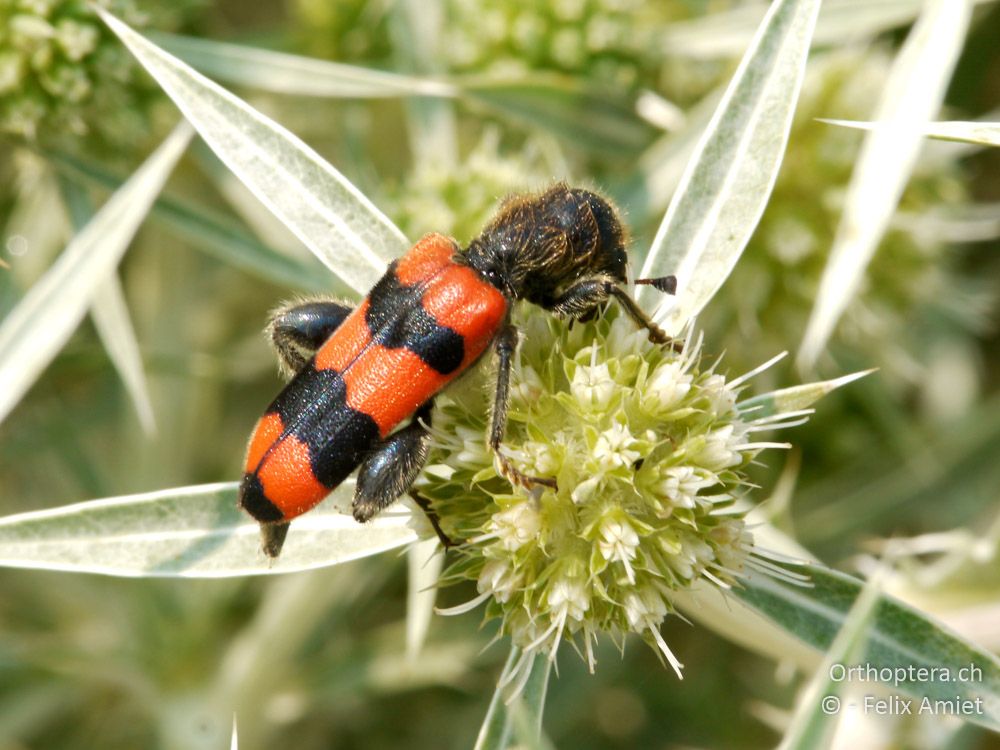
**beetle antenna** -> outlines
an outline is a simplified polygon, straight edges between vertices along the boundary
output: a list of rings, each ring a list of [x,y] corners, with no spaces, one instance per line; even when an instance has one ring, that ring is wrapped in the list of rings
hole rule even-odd
[[[676,276],[672,275],[662,276],[662,277],[639,279],[634,280],[636,285],[640,284],[649,285],[664,293],[672,295],[676,294],[677,282]]]

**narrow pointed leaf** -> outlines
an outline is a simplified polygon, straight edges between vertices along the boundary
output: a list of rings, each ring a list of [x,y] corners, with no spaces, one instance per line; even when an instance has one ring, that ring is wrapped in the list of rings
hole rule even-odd
[[[149,40],[200,72],[226,82],[281,94],[344,98],[431,97],[448,99],[460,97],[518,121],[526,122],[572,138],[579,145],[597,150],[635,151],[648,143],[656,130],[639,118],[634,98],[612,90],[592,90],[569,78],[537,75],[515,80],[472,77],[449,80],[404,75],[245,46],[160,33],[148,35]]]
[[[516,646],[511,645],[511,649],[500,676],[486,713],[474,746],[474,750],[506,750],[511,732],[510,718],[504,699],[504,691],[501,686],[505,683],[518,661],[522,651]]]
[[[760,4],[751,4],[670,25],[660,43],[665,54],[706,59],[724,58],[739,55],[749,43],[764,12]],[[817,24],[814,42],[816,46],[839,46],[849,42],[864,41],[890,30],[908,25],[918,16],[924,4],[924,0],[824,0]],[[974,0],[976,5],[995,0]]]
[[[922,126],[917,125],[920,132],[924,137],[939,140],[997,147],[1000,146],[1000,123],[992,122],[966,121],[943,121],[928,123]],[[880,124],[876,122],[871,122],[829,119],[821,119],[820,121],[828,124],[857,129],[872,131],[879,130]]]
[[[635,97],[625,93],[604,88],[594,89],[576,80],[559,76],[535,76],[520,80],[507,80],[491,78],[471,78],[458,81],[466,101],[502,115],[513,121],[543,128],[564,138],[575,146],[605,153],[633,154],[648,146],[659,131],[637,115]]]
[[[848,187],[843,213],[797,358],[800,370],[811,370],[824,349],[840,317],[859,287],[867,267],[891,219],[918,155],[922,141],[920,129],[939,109],[968,28],[972,4],[967,0],[930,0],[908,37],[891,69],[875,119],[885,125],[871,132],[866,139]]]
[[[801,85],[819,5],[818,0],[775,0],[721,101],[676,191],[641,271],[642,278],[676,274],[678,281],[678,296],[656,316],[669,334],[677,334],[687,321],[698,313],[723,283],[745,247],[765,207],[781,163]],[[652,299],[650,289],[642,286],[639,299]]]
[[[191,129],[185,124],[178,127],[72,240],[54,264],[30,290],[0,325],[0,422],[5,418],[67,340],[83,317],[97,290],[116,266],[191,137]]]
[[[834,390],[874,372],[874,369],[850,374],[834,379],[799,385],[756,396],[738,403],[739,410],[755,418],[786,412],[792,412],[809,408],[822,398]]]
[[[513,737],[518,747],[551,750],[552,744],[542,732],[542,719],[553,662],[544,655],[526,654],[513,644],[502,672],[473,750],[505,750]],[[511,684],[512,673],[516,670],[522,670],[521,675],[524,679],[519,689]],[[519,690],[515,695],[510,696],[511,690]],[[520,678],[512,682],[517,684]]]
[[[138,342],[117,273],[112,271],[105,280],[99,284],[91,305],[91,315],[103,345],[123,382],[135,408],[140,424],[147,435],[153,435],[156,430],[154,416]],[[80,231],[93,216],[89,199],[81,188],[68,180],[64,180],[63,191],[75,228]]]
[[[332,280],[326,277],[326,269],[318,262],[303,262],[278,252],[247,232],[240,226],[226,217],[199,206],[195,206],[164,194],[159,196],[151,209],[150,216],[159,221],[178,236],[188,240],[197,248],[221,260],[273,283],[316,292],[330,292]],[[121,183],[120,179],[97,164],[83,161],[63,153],[56,153],[49,157],[61,172],[111,190],[117,189]]]
[[[418,538],[408,524],[410,515],[405,506],[397,505],[368,524],[360,525],[346,511],[353,496],[354,480],[348,480],[334,491],[331,498],[293,523],[280,558],[272,562],[260,550],[259,525],[236,506],[237,483],[201,485],[104,499],[0,518],[0,566],[85,572],[132,577],[221,577],[282,573],[334,565],[411,543]]]
[[[832,680],[832,670],[841,665],[857,664],[863,655],[864,645],[877,609],[881,587],[880,578],[876,577],[867,582],[846,616],[845,621],[804,693],[798,701],[798,705],[790,725],[782,738],[778,750],[816,750],[830,746],[841,712],[835,708],[842,705],[838,696],[844,686],[843,682]]]
[[[549,680],[554,662],[544,656],[535,659],[531,667],[531,673],[521,694],[508,708],[512,715],[513,733],[521,747],[551,750],[553,746],[543,732],[543,719]]]
[[[423,647],[433,614],[437,593],[437,583],[444,565],[445,557],[439,541],[436,536],[414,543],[407,551],[408,573],[408,585],[406,631],[406,651],[408,660],[415,661]]]
[[[156,423],[138,342],[118,275],[113,273],[98,286],[91,308],[91,315],[98,333],[105,348],[124,384],[134,406],[142,429],[148,435],[156,434]]]
[[[405,236],[356,187],[297,137],[151,42],[108,13],[98,10],[101,16],[183,112],[211,148],[248,188],[348,286],[365,293],[383,273],[386,263],[409,247]]]
[[[965,640],[928,616],[884,594],[879,600],[864,653],[857,663],[879,670],[886,669],[892,676],[891,691],[916,697],[915,707],[921,700],[970,701],[975,708],[961,717],[996,731],[1000,730],[1000,660],[980,647]],[[753,575],[731,592],[735,597],[786,629],[806,644],[823,651],[829,649],[837,632],[844,626],[850,611],[864,585],[862,581],[818,565],[810,564],[790,568],[809,576],[812,586],[797,586],[768,577]],[[958,678],[971,664],[980,671],[965,682]],[[943,672],[918,671],[946,668],[952,679],[945,679]]]
[[[375,98],[419,96],[454,97],[458,93],[455,86],[447,82],[402,75],[373,69],[229,43],[161,33],[149,34],[150,40],[204,74],[231,83],[283,94],[330,97]]]

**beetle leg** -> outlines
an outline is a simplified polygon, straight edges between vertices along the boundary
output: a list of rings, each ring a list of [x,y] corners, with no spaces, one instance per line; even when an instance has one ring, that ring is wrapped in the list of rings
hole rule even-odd
[[[432,400],[422,405],[415,413],[409,425],[397,431],[378,443],[362,462],[358,474],[353,506],[353,517],[360,522],[368,521],[380,511],[394,502],[407,491],[421,470],[427,458],[429,433],[425,425],[430,423]]]
[[[569,287],[548,306],[553,313],[564,316],[581,317],[592,311],[594,307],[606,301],[610,297],[614,297],[638,326],[646,329],[650,341],[656,344],[668,344],[676,351],[680,351],[682,345],[666,334],[638,305],[631,296],[612,279],[604,278],[583,279]]]
[[[507,324],[497,336],[495,344],[498,360],[498,366],[494,404],[491,416],[489,435],[489,447],[493,452],[499,473],[513,484],[530,489],[536,485],[542,485],[556,489],[557,485],[555,479],[529,476],[518,470],[500,450],[506,427],[509,401],[510,377],[513,356],[518,342],[518,330],[513,325]]]
[[[429,499],[411,488],[409,491],[410,496],[423,511],[445,549],[457,546],[457,543],[450,538],[443,530],[440,525],[440,520]]]
[[[302,369],[320,347],[352,311],[351,306],[332,300],[313,300],[305,302],[299,301],[288,303],[279,308],[271,315],[267,328],[267,334],[278,356],[282,373],[290,377]]]

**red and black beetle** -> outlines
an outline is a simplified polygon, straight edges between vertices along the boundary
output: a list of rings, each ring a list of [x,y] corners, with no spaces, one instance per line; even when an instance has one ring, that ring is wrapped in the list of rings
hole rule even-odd
[[[625,291],[627,260],[625,232],[613,206],[598,194],[558,183],[541,194],[509,198],[480,236],[463,253],[454,239],[429,233],[393,263],[356,309],[331,300],[292,304],[275,313],[268,330],[284,367],[296,374],[260,419],[250,440],[238,504],[261,524],[264,552],[274,558],[280,551],[291,520],[312,508],[359,466],[352,514],[358,521],[367,521],[406,492],[422,468],[428,453],[428,430],[434,396],[493,346],[498,358],[495,397],[488,438],[502,475],[515,484],[555,486],[554,480],[524,475],[499,450],[505,432],[511,365],[519,334],[509,320],[512,301],[524,299],[560,316],[585,317],[612,296],[655,343],[671,342]],[[674,277],[639,281],[673,294]]]

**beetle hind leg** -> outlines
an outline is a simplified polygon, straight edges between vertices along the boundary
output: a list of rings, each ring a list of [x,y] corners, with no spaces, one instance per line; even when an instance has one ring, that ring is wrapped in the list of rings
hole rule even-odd
[[[352,311],[352,307],[341,302],[325,299],[298,301],[284,304],[272,313],[267,328],[267,334],[278,356],[280,369],[285,376],[290,377],[302,369],[326,340],[341,324]]]

